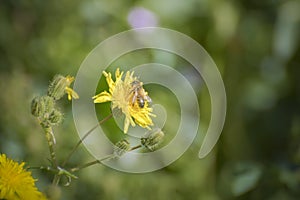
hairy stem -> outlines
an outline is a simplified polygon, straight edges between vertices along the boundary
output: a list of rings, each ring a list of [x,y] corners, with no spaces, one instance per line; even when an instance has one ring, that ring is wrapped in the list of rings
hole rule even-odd
[[[55,138],[53,132],[52,127],[48,125],[45,125],[41,124],[42,128],[44,129],[48,145],[50,154],[51,163],[53,167],[53,168],[57,168],[56,154],[54,149],[55,143]]]
[[[56,142],[55,140],[55,136],[54,136],[52,127],[49,125],[41,124],[41,125],[43,129],[44,130],[48,145],[50,154],[50,158],[51,164],[54,169],[57,169],[58,165],[56,159],[56,154],[54,148]],[[52,184],[56,186],[57,185],[58,185],[60,178],[60,176],[56,174],[53,180]]]

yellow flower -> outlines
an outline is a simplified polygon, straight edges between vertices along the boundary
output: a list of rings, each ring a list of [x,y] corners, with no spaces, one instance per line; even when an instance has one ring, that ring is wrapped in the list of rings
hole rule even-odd
[[[71,100],[72,98],[74,99],[78,99],[79,97],[79,96],[73,89],[69,87],[74,80],[74,77],[68,75],[67,77],[66,75],[66,80],[68,84],[66,85],[69,85],[65,87],[65,91],[68,95],[68,100]]]
[[[23,162],[20,164],[12,160],[7,158],[5,154],[0,154],[0,199],[15,200],[46,200],[46,197],[42,193],[38,191],[35,185],[35,181],[32,177],[30,172],[26,171],[24,168],[25,163]]]
[[[138,81],[136,77],[133,76],[134,72],[126,72],[124,80],[122,80],[123,72],[120,72],[119,67],[115,73],[115,81],[113,81],[111,73],[106,73],[108,72],[103,71],[103,75],[106,77],[106,81],[109,87],[109,92],[104,91],[97,95],[93,97],[95,103],[101,103],[111,101],[112,103],[112,110],[116,109],[120,109],[125,116],[124,129],[124,133],[127,133],[130,124],[135,127],[135,123],[144,128],[150,128],[153,124],[151,117],[156,115],[152,114],[153,109],[149,107],[148,102],[149,101],[145,101],[143,106],[140,106],[136,97],[134,97],[134,87],[132,83],[135,81]],[[143,90],[144,95],[148,95],[146,91],[142,87],[139,89]]]

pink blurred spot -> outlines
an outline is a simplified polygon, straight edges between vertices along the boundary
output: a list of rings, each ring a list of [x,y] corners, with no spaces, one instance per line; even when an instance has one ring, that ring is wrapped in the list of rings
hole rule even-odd
[[[152,12],[144,8],[140,7],[135,7],[130,11],[128,16],[127,18],[128,22],[131,26],[133,28],[152,27],[158,26],[157,25],[157,19],[156,15]]]

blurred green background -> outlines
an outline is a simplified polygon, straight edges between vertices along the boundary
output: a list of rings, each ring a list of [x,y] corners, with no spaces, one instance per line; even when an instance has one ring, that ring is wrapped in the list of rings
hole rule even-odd
[[[30,101],[34,96],[45,93],[49,82],[56,73],[75,75],[81,63],[87,55],[98,43],[111,36],[134,27],[155,25],[176,30],[188,35],[201,44],[215,61],[222,75],[227,93],[228,107],[225,127],[216,147],[206,158],[200,160],[197,155],[201,144],[201,136],[197,137],[193,144],[183,156],[168,167],[149,174],[127,174],[99,165],[80,171],[78,180],[73,181],[69,187],[61,187],[61,199],[114,199],[118,200],[135,199],[268,199],[288,200],[300,198],[300,24],[300,2],[296,0],[252,0],[248,1],[198,0],[126,0],[122,1],[96,0],[59,0],[48,1],[32,0],[1,0],[0,5],[0,147],[0,152],[18,161],[24,161],[30,166],[47,165],[48,150],[42,130],[30,112]],[[56,128],[58,158],[62,160],[78,139],[71,113],[71,105],[65,97],[59,105],[65,114],[64,123]],[[206,87],[201,83],[195,84],[201,84],[198,96],[200,101],[201,119],[200,133],[205,132],[210,118],[210,100]],[[51,182],[52,174],[33,170],[39,188],[44,191]],[[158,88],[154,100],[170,103],[170,110],[177,105],[171,93]],[[82,146],[71,160],[71,166],[94,159]],[[146,56],[154,53],[149,52],[140,54],[137,64],[155,60]],[[180,61],[175,60],[174,66],[180,67]],[[167,59],[168,55],[160,54],[162,60]],[[194,74],[192,70],[188,68],[187,74]],[[154,87],[148,91],[156,92]]]

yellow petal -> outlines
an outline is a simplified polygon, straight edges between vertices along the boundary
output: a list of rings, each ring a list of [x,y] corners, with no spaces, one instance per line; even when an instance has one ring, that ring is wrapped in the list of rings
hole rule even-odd
[[[145,107],[141,108],[139,107],[137,103],[134,106],[129,108],[130,110],[130,114],[134,119],[135,122],[140,126],[144,128],[148,128],[148,127],[153,125],[153,124],[152,120],[150,116],[156,116],[152,113],[152,108],[149,108],[147,103],[146,102]]]
[[[73,82],[75,78],[73,76],[67,75],[66,78],[69,83],[69,85]]]
[[[115,73],[116,80],[115,83],[119,82],[122,78],[124,72],[121,72],[121,74],[119,69],[118,67]]]
[[[104,91],[99,94],[93,97],[94,101],[94,103],[102,103],[107,102],[112,100],[112,98],[111,94],[106,91]]]
[[[111,73],[107,73],[104,71],[103,70],[103,74],[106,78],[106,81],[109,87],[109,92],[112,94],[114,90],[115,86],[115,82],[112,80],[112,76]]]
[[[124,123],[124,133],[126,134],[128,131],[129,126],[130,122],[128,118],[126,116]]]
[[[153,125],[153,123],[150,117],[143,115],[145,116],[133,116],[135,120],[136,123],[140,126],[144,128],[148,127],[149,125]]]
[[[115,73],[116,80],[118,76],[119,78],[120,76],[120,69],[118,67]]]
[[[74,99],[78,99],[79,97],[79,95],[72,89],[68,87],[67,88],[66,86],[65,91],[68,95],[68,100],[71,100],[73,98]]]

